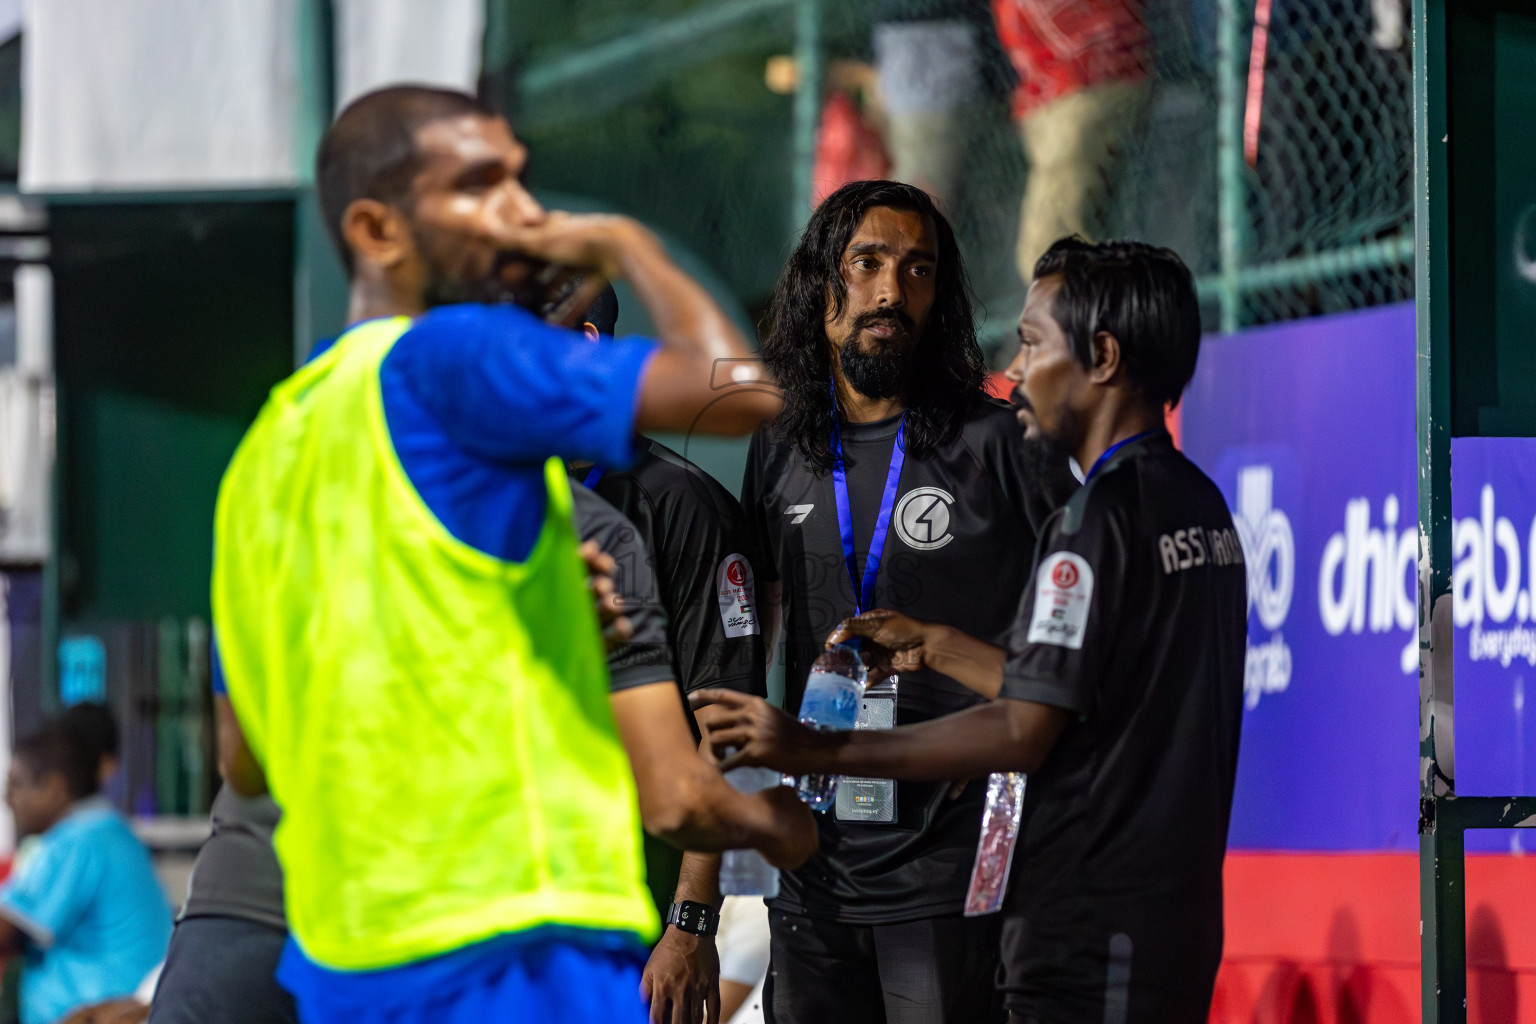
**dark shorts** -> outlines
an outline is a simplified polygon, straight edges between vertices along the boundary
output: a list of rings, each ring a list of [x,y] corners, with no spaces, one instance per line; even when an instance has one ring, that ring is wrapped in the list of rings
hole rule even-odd
[[[274,974],[288,935],[282,930],[235,917],[188,917],[177,924],[170,943],[166,963],[155,994],[149,1024],[297,1024],[298,1018],[292,997],[278,985]]]
[[[999,944],[998,916],[971,918],[956,915],[888,925],[848,925],[770,910],[771,958],[764,999],[767,1024],[995,1024],[1003,1019],[1002,1001],[996,985]]]

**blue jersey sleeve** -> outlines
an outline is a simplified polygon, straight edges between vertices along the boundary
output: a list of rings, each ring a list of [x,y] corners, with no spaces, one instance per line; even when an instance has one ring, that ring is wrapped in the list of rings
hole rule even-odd
[[[213,695],[228,697],[228,687],[218,649],[216,633],[210,637],[209,649],[210,661],[210,684]]]
[[[39,946],[50,947],[62,936],[68,935],[84,916],[96,895],[101,883],[102,862],[87,843],[50,840],[45,836],[36,852],[20,873],[0,888],[0,913]]]
[[[421,317],[398,341],[386,360],[386,372],[394,372],[455,443],[482,457],[509,464],[536,464],[552,457],[586,460],[627,467],[634,459],[635,418],[641,373],[657,346],[652,340],[630,339],[593,343],[580,333],[552,326],[517,307],[468,304],[435,308]]]

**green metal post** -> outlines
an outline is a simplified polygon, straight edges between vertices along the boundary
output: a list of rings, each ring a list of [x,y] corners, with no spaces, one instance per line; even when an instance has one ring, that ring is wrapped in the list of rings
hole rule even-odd
[[[1418,503],[1420,545],[1418,575],[1420,674],[1420,826],[1422,1018],[1426,1024],[1449,1024],[1466,1020],[1464,820],[1456,812],[1454,749],[1453,634],[1451,572],[1451,296],[1449,292],[1450,199],[1448,165],[1447,57],[1445,0],[1414,0],[1413,52],[1414,98],[1415,292],[1416,296]]]
[[[300,0],[297,23],[297,53],[299,92],[295,123],[294,142],[295,177],[300,182],[312,182],[314,156],[320,139],[332,116],[335,97],[334,74],[334,29],[330,0]]]
[[[55,377],[53,450],[50,454],[49,477],[49,542],[42,569],[41,622],[41,707],[46,715],[58,711],[60,702],[58,651],[61,630],[62,588],[61,574],[63,551],[61,480],[58,454],[63,450],[60,436],[63,420],[58,409],[65,399]]]
[[[1218,113],[1217,138],[1221,332],[1230,333],[1240,328],[1242,293],[1239,280],[1247,255],[1250,231],[1246,206],[1245,167],[1242,142],[1246,70],[1241,45],[1241,29],[1245,20],[1240,0],[1220,0],[1218,7]]]
[[[793,101],[793,173],[789,230],[791,238],[797,237],[812,208],[813,180],[817,129],[819,120],[822,94],[822,65],[819,0],[796,0],[794,52],[799,79]]]

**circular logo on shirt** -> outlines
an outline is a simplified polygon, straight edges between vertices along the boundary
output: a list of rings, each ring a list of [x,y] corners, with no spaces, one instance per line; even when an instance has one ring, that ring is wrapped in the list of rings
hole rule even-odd
[[[1060,561],[1054,568],[1051,575],[1052,582],[1059,588],[1064,590],[1073,588],[1077,583],[1079,576],[1077,569],[1070,561]]]
[[[933,550],[943,547],[954,539],[951,530],[951,508],[955,498],[947,492],[937,487],[920,487],[906,494],[897,505],[893,516],[896,532],[909,547],[920,550]]]
[[[733,584],[737,586],[744,586],[746,582],[746,576],[741,559],[735,559],[730,561],[726,569],[726,577]]]

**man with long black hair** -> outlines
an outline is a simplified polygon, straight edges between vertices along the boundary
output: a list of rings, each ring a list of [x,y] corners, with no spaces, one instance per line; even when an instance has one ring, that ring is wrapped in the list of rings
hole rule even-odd
[[[1205,1024],[1224,940],[1222,874],[1238,751],[1246,644],[1247,577],[1241,545],[1221,491],[1175,448],[1164,426],[1164,408],[1178,402],[1195,369],[1200,342],[1199,305],[1190,271],[1172,251],[1132,242],[1093,243],[1064,238],[1040,258],[1019,326],[1020,353],[1010,368],[1019,421],[1039,450],[1069,453],[1087,470],[1085,485],[1048,522],[1007,644],[988,643],[950,627],[879,609],[849,620],[828,642],[863,635],[876,678],[894,666],[926,665],[991,698],[981,706],[917,726],[877,733],[810,732],[762,701],[723,691],[701,691],[695,699],[716,702],[710,741],[740,751],[721,765],[766,764],[786,772],[894,774],[903,779],[979,778],[992,771],[1030,773],[1011,880],[1003,906],[1001,982],[1012,1024],[1101,1021],[1117,1024]]]
[[[1038,527],[1072,484],[1064,459],[1048,480],[1032,467],[1007,406],[988,398],[964,268],[952,228],[924,191],[890,181],[861,181],[839,188],[815,212],[780,278],[767,318],[762,355],[786,393],[784,412],[752,439],[742,501],[772,557],[762,576],[781,578],[788,709],[797,709],[808,672],[830,630],[856,610],[893,607],[915,617],[953,623],[1001,643],[1011,621],[1011,606],[996,596],[1024,589]],[[978,837],[985,786],[845,779],[839,808],[818,816],[821,853],[802,869],[784,874],[780,896],[769,901],[772,963],[766,994],[770,1019],[782,1024],[822,1022],[982,1022],[1001,1018],[993,987],[998,934],[995,919],[961,916]],[[943,673],[920,668],[897,679],[895,721],[904,724],[931,719],[978,704],[979,698]],[[759,595],[766,618],[777,603],[772,586]]]

